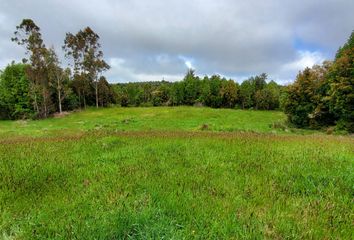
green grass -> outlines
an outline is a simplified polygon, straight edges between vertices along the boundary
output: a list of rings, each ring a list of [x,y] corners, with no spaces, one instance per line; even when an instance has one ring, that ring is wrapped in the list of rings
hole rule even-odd
[[[70,133],[74,132],[103,129],[122,131],[157,130],[174,131],[178,130],[189,131],[197,131],[204,124],[208,124],[208,130],[215,131],[248,131],[265,132],[278,131],[269,127],[269,125],[278,121],[284,121],[286,117],[282,112],[272,111],[252,111],[224,109],[199,108],[191,107],[151,107],[149,108],[113,108],[99,109],[91,108],[85,111],[77,112],[63,118],[55,118],[37,121],[0,121],[0,134],[4,136],[22,135],[41,136],[55,135],[58,130],[60,135],[64,132]]]
[[[100,110],[92,109],[70,115],[65,118],[26,122],[0,122],[0,224],[0,238],[19,239],[223,239],[353,239],[354,143],[350,136],[330,136],[319,134],[274,133],[268,124],[284,119],[284,114],[277,112],[266,112],[179,107],[175,108],[115,108]],[[205,131],[199,130],[202,123],[211,126]]]

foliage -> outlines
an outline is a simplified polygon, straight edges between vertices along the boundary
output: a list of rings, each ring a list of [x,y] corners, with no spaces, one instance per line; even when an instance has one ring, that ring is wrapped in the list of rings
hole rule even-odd
[[[112,103],[116,103],[116,95],[111,86],[103,76],[98,77],[105,70],[109,68],[108,64],[103,60],[103,53],[100,49],[99,36],[88,27],[80,31],[75,35],[68,33],[66,36],[64,49],[67,57],[72,57],[74,60],[74,73],[72,76],[70,68],[63,69],[54,48],[46,48],[39,27],[30,19],[23,19],[21,23],[17,26],[14,36],[11,40],[17,44],[25,47],[28,58],[23,59],[26,65],[13,64],[6,69],[2,77],[2,86],[0,97],[0,118],[6,119],[31,118],[45,118],[56,112],[62,113],[63,111],[76,109],[86,105],[107,106]]]
[[[308,68],[298,74],[295,82],[287,88],[286,98],[284,102],[284,109],[288,116],[289,121],[293,124],[299,127],[307,127],[314,128],[327,127],[332,125],[336,125],[338,130],[346,130],[350,132],[354,132],[354,31],[345,45],[339,49],[333,62],[324,62],[322,66],[315,66],[310,69]]]
[[[329,99],[329,104],[330,112],[334,114],[341,126],[340,128],[349,130],[350,132],[354,132],[354,30],[350,37],[345,45],[339,49],[336,55],[334,62],[329,71],[328,76],[328,82],[330,86],[328,91]]]
[[[28,68],[28,65],[11,63],[12,64],[7,66],[0,76],[0,118],[7,119],[19,119],[31,117],[34,113],[31,97],[29,96],[30,92],[30,83],[26,75],[26,68]]]
[[[110,104],[112,103],[114,104],[116,100],[116,96],[114,91],[110,84],[109,84],[104,76],[101,76],[98,82],[98,92],[99,100],[98,98],[99,103],[102,107],[106,107]]]
[[[273,81],[267,84],[265,74],[246,80],[241,85],[230,79],[221,78],[219,75],[206,76],[202,79],[195,75],[194,70],[189,70],[182,81],[173,83],[164,81],[158,82],[129,83],[123,84],[115,84],[114,88],[117,94],[118,99],[123,99],[124,103],[122,106],[139,106],[148,103],[155,106],[170,105],[168,106],[189,105],[201,105],[216,108],[233,108],[240,106],[245,109],[252,108],[264,110],[273,110],[279,108],[279,99],[281,87]],[[262,99],[256,99],[259,95]]]

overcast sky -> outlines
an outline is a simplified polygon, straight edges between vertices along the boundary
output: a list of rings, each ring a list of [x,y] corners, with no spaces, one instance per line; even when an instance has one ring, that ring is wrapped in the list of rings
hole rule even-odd
[[[279,83],[289,83],[294,79],[298,71],[308,66],[319,63],[326,59],[332,59],[339,46],[345,43],[354,27],[354,0],[299,0],[295,1],[277,0],[150,0],[0,0],[0,65],[1,69],[13,60],[18,61],[24,57],[24,50],[10,41],[16,25],[24,18],[32,18],[40,28],[47,46],[53,46],[62,57],[61,48],[66,32],[76,33],[80,29],[89,26],[99,35],[105,58],[112,68],[105,73],[110,82],[149,81],[165,79],[171,81],[180,80],[190,66],[194,68],[198,75],[218,74],[240,81],[250,76],[264,72]]]

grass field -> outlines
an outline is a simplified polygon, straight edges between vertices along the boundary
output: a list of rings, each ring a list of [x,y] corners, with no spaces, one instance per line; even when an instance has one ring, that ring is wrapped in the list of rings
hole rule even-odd
[[[182,107],[172,108],[126,108],[92,109],[71,114],[65,117],[38,121],[0,121],[0,238],[11,239],[226,239],[353,239],[354,153],[354,139],[349,136],[330,136],[312,131],[274,129],[269,126],[286,118],[281,112],[271,112]]]
[[[20,135],[37,136],[60,135],[67,133],[75,133],[96,130],[137,131],[159,130],[164,131],[195,131],[199,130],[203,124],[208,125],[208,131],[243,131],[266,132],[285,132],[279,129],[274,129],[268,126],[275,122],[281,122],[285,120],[285,116],[282,112],[270,111],[251,111],[224,109],[198,108],[188,107],[153,107],[151,108],[109,108],[97,110],[93,108],[72,114],[64,118],[58,118],[35,121],[4,121],[0,122],[0,135],[5,136],[16,136]],[[295,130],[299,133],[308,133],[312,131]]]

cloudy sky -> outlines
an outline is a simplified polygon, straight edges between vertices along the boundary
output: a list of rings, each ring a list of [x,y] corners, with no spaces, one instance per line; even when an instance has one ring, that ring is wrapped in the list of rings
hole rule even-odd
[[[21,60],[24,56],[24,50],[10,41],[16,25],[24,18],[31,18],[40,26],[43,37],[47,46],[53,46],[62,57],[61,48],[66,32],[76,33],[80,29],[89,26],[99,34],[106,61],[111,65],[111,69],[105,73],[110,82],[149,81],[163,79],[173,81],[181,79],[188,68],[193,67],[199,75],[218,74],[241,81],[249,76],[266,72],[270,78],[282,83],[290,83],[300,69],[321,62],[325,59],[332,59],[338,47],[346,41],[354,27],[354,0],[299,0],[295,1],[277,0],[145,0],[0,0],[0,69],[4,68],[11,60]]]

